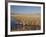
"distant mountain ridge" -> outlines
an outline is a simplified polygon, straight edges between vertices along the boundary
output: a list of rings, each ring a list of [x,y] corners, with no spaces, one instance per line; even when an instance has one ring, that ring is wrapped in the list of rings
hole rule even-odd
[[[15,12],[11,12],[11,15],[28,15],[28,14],[15,13]],[[40,13],[31,13],[31,15],[40,15]],[[30,15],[30,14],[29,15]]]

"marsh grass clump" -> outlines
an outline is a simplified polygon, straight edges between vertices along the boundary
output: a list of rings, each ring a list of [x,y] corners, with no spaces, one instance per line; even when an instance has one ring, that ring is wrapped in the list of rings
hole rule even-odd
[[[16,21],[16,27],[17,25],[16,31],[20,31],[31,30],[40,30],[41,26],[41,20],[40,15],[12,15],[14,16],[10,16],[13,17]]]

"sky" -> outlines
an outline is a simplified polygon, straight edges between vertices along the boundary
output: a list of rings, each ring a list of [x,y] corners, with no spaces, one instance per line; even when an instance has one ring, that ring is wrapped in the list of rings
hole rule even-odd
[[[31,13],[36,14],[40,13],[39,14],[42,12],[41,11],[41,7],[39,6],[23,6],[11,5],[11,12],[17,14],[33,14]]]

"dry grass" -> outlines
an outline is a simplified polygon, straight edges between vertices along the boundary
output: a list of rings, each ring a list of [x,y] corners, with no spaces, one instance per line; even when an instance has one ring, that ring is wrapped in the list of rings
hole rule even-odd
[[[13,19],[14,17],[16,21],[19,21],[25,23],[23,24],[32,25],[40,25],[41,21],[40,15],[13,15]]]
[[[17,23],[19,21],[21,25],[22,22],[23,26],[28,26],[26,27],[28,29],[29,27],[31,27],[32,24],[32,28],[34,27],[35,28],[34,26],[40,26],[41,25],[41,18],[40,18],[40,15],[12,15],[12,16],[16,20]],[[25,28],[23,27],[23,28]],[[37,28],[37,27],[36,28]]]

